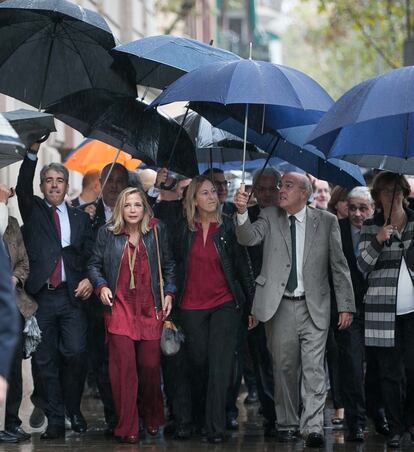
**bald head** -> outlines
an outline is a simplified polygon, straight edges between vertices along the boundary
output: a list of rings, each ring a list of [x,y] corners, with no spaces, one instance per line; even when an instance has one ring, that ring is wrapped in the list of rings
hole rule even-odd
[[[291,172],[284,175],[283,176],[280,183],[279,196],[279,205],[289,214],[295,214],[304,208],[308,199],[312,192],[312,187],[310,182],[306,175],[299,173]]]

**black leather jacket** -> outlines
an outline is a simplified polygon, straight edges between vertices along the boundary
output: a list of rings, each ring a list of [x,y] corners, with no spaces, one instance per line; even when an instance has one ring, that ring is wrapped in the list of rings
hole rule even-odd
[[[237,307],[242,307],[244,312],[249,313],[253,298],[254,292],[254,281],[252,269],[249,256],[245,248],[238,244],[235,234],[233,220],[227,216],[223,214],[223,222],[213,235],[213,240],[220,258],[221,265],[228,285],[233,295]],[[178,228],[174,244],[174,254],[177,264],[177,292],[176,303],[180,304],[184,292],[188,270],[188,265],[189,257],[196,233],[188,228],[187,220],[183,219]]]
[[[92,256],[89,261],[88,266],[88,274],[94,288],[104,284],[108,286],[115,296],[119,271],[122,257],[127,241],[127,237],[124,233],[116,235],[108,229],[108,225],[104,225],[99,229]],[[155,237],[153,227],[157,227],[160,246],[161,265],[164,282],[164,293],[175,294],[176,290],[175,279],[175,264],[173,260],[167,237],[165,225],[157,220],[152,221],[157,224],[151,228],[149,232],[142,237],[147,254],[150,268],[152,289],[155,305],[157,311],[161,309],[160,289]]]

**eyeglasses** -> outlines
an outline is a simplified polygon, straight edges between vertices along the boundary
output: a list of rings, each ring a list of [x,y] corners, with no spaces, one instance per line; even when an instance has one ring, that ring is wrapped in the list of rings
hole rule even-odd
[[[395,193],[397,195],[402,193],[402,191],[401,187],[397,187],[395,188],[385,188],[381,189],[381,192],[386,195],[391,196]]]

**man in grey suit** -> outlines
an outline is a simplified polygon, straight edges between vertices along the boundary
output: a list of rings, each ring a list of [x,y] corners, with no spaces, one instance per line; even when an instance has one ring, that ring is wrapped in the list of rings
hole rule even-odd
[[[291,442],[297,440],[299,430],[308,447],[319,447],[323,445],[323,412],[326,396],[324,363],[325,347],[330,320],[330,288],[327,269],[331,268],[339,315],[338,328],[345,329],[352,323],[352,314],[355,310],[354,295],[348,266],[342,250],[340,232],[336,217],[328,212],[307,207],[306,203],[313,190],[306,176],[296,173],[288,173],[283,176],[279,185],[280,207],[269,207],[262,210],[257,221],[251,224],[247,214],[248,195],[239,191],[235,196],[235,204],[238,210],[236,232],[240,245],[253,246],[264,241],[263,263],[261,272],[256,279],[256,290],[252,313],[260,321],[265,323],[268,346],[272,354],[274,365],[276,414],[278,421],[278,441]],[[304,405],[299,419],[300,399]]]

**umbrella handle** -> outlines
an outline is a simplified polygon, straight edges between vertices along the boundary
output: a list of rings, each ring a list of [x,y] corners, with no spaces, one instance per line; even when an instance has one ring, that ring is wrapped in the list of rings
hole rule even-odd
[[[395,180],[395,182],[392,199],[389,215],[386,221],[386,225],[390,225],[391,223],[391,217],[394,203],[397,185],[397,180]],[[386,246],[389,247],[391,246],[391,236],[385,243]]]
[[[245,184],[243,181],[240,185],[240,188],[239,189],[240,193],[245,193]]]

